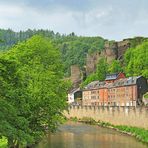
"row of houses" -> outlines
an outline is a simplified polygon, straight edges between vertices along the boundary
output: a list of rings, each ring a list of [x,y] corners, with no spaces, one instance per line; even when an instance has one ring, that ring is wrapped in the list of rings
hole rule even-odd
[[[83,89],[78,88],[71,91],[68,95],[68,101],[69,103],[85,105],[102,106],[133,106],[140,105],[142,104],[142,100],[143,94],[145,94],[148,90],[148,86],[147,79],[142,76],[137,76],[126,78],[124,73],[117,73],[115,74],[111,74],[107,75],[105,81],[99,82],[101,81],[94,81],[89,84]]]

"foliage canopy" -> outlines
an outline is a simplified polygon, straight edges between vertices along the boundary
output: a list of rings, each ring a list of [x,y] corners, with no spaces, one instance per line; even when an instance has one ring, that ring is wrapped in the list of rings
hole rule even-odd
[[[141,75],[147,78],[148,78],[148,42],[143,42],[143,43],[135,48],[129,48],[126,52],[124,57],[125,63],[125,72],[127,75],[128,76],[136,76]]]
[[[6,52],[0,54],[0,97],[1,95],[0,104],[0,136],[4,136],[7,137],[9,146],[23,145],[35,143],[37,141],[43,136],[46,131],[46,128],[51,131],[54,131],[61,120],[62,116],[61,112],[65,109],[66,103],[66,98],[67,84],[63,81],[63,77],[62,64],[59,51],[51,44],[50,40],[44,38],[40,36],[35,36],[30,39],[15,46],[10,50]]]

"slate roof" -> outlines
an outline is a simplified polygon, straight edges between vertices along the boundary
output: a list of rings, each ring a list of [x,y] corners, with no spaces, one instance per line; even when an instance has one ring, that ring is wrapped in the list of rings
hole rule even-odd
[[[83,89],[87,90],[92,89],[97,89],[103,87],[104,87],[105,83],[105,81],[101,82],[97,81],[94,81],[90,83]]]
[[[97,81],[94,81],[88,84],[84,89],[85,90],[89,90],[103,88],[110,88],[119,87],[123,86],[136,85],[137,79],[141,77],[142,76],[133,76],[135,77],[123,78],[122,78],[113,82],[114,83],[105,83],[105,81],[101,82]]]
[[[137,79],[140,77],[138,76],[139,77],[134,77],[124,78],[114,81],[114,83],[110,83],[106,84],[106,87],[109,88],[116,87],[123,86],[136,85]]]
[[[106,75],[106,79],[104,80],[113,80],[117,79],[117,78],[119,74],[120,73],[113,73],[115,74],[110,74]]]

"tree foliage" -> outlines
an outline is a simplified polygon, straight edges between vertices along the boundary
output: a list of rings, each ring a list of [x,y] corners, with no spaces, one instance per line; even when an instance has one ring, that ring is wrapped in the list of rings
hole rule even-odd
[[[6,30],[2,29],[0,29],[0,33],[1,39],[5,42],[0,43],[0,50],[4,50],[8,49],[14,45],[19,42],[21,42],[33,36],[34,35],[41,35],[41,36],[50,38],[55,45],[59,48],[62,55],[62,60],[64,64],[64,68],[65,74],[66,76],[70,75],[70,66],[74,64],[80,65],[81,70],[85,64],[85,59],[87,54],[90,53],[103,50],[104,46],[104,44],[106,40],[100,37],[79,37],[72,33],[68,35],[62,35],[58,33],[54,33],[53,31],[40,29],[41,30],[33,30],[29,29],[25,31],[15,32],[10,29]]]
[[[101,58],[98,63],[97,66],[97,76],[98,80],[102,81],[105,80],[106,75],[108,72],[108,66],[107,62],[105,58]]]
[[[127,50],[124,57],[125,65],[125,72],[127,75],[128,76],[134,76],[134,75],[136,76],[141,75],[147,78],[148,78],[148,42],[143,42],[143,43],[135,48],[131,48]]]
[[[67,86],[63,80],[62,64],[59,51],[53,47],[50,41],[39,36],[35,36],[30,39],[22,43],[20,43],[7,52],[1,53],[0,58],[0,97],[1,95],[0,104],[0,136],[4,136],[8,138],[8,142],[9,146],[24,145],[34,143],[40,139],[44,134],[46,132],[46,128],[51,131],[54,131],[61,120],[62,115],[61,112],[65,109],[66,103],[66,94]]]
[[[0,104],[0,119],[1,117],[0,124],[0,136],[4,136],[8,138],[8,144],[12,146],[16,143],[16,141],[23,143],[26,141],[30,142],[30,140],[32,140],[31,136],[29,135],[31,132],[28,127],[28,122],[26,118],[22,115],[26,112],[27,108],[24,106],[27,104],[25,104],[27,97],[24,87],[21,75],[17,72],[18,70],[17,69],[19,66],[18,62],[12,59],[12,60],[7,59],[6,54],[0,56],[0,97],[1,95]]]
[[[118,73],[123,71],[122,68],[122,66],[119,60],[113,60],[111,64],[109,65],[108,70],[109,73]]]
[[[98,80],[97,73],[93,73],[89,75],[84,82],[82,82],[81,86],[82,88],[93,81],[94,81]]]
[[[93,81],[99,80],[100,81],[106,80],[105,79],[106,75],[108,72],[108,66],[107,62],[105,58],[101,58],[98,62],[96,72],[93,73],[89,75],[86,79],[81,85],[81,87],[83,87]]]
[[[88,37],[76,36],[75,33],[71,33],[68,35],[56,33],[50,30],[42,30],[44,29],[37,30],[33,30],[29,29],[25,31],[15,32],[10,29],[6,30],[2,29],[0,29],[0,36],[3,42],[0,42],[0,50],[4,50],[8,49],[13,46],[17,43],[26,40],[34,35],[40,35],[44,37],[48,37],[56,47],[60,49],[62,60],[64,66],[64,70],[65,76],[69,76],[70,74],[70,66],[76,64],[80,66],[81,70],[83,69],[84,65],[86,65],[86,60],[87,54],[89,54],[100,51],[104,50],[104,45],[107,40],[104,39],[100,37]],[[129,41],[131,49],[127,50],[127,52],[124,57],[125,61],[122,61],[122,66],[121,64],[118,60],[114,60],[112,64],[109,65],[108,69],[108,73],[113,73],[123,71],[128,75],[126,76],[139,75],[143,74],[142,75],[147,77],[147,66],[144,66],[140,68],[135,68],[138,67],[134,65],[144,64],[142,63],[144,63],[142,54],[140,52],[144,51],[143,50],[139,49],[143,47],[138,47],[138,45],[142,45],[142,43],[148,41],[148,38],[140,37],[134,37],[136,38],[126,39]],[[95,73],[95,71],[92,75],[88,76],[88,77],[86,81],[90,82],[89,81],[98,79]],[[136,55],[137,51],[133,49],[136,49],[139,48],[138,59],[134,58]],[[115,41],[109,41],[109,45],[111,46],[113,45]],[[131,56],[134,55],[134,57]],[[101,73],[101,68],[100,71]]]
[[[64,62],[65,73],[66,71],[68,76],[70,73],[70,66],[75,64],[79,65],[81,69],[83,68],[86,63],[85,64],[87,54],[94,52],[103,50],[104,46],[104,44],[105,40],[103,38],[99,37],[84,37],[70,36],[66,36],[65,39],[60,39],[63,41],[57,40],[57,44],[59,48],[60,49],[61,49],[63,64]]]

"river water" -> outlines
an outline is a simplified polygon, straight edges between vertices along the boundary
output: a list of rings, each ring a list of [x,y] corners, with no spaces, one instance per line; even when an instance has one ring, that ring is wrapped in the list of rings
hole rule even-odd
[[[147,148],[147,146],[142,143],[138,141],[133,137],[129,136],[125,134],[120,133],[114,130],[100,127],[91,125],[88,125],[80,123],[69,122],[59,127],[58,131],[56,133],[47,135],[47,137],[45,137],[37,147],[38,148]]]

